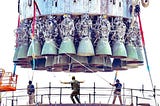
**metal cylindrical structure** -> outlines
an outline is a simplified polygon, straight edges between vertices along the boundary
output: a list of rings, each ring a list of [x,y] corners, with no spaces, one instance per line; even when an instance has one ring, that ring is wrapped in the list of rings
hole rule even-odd
[[[30,62],[33,58],[37,60],[37,63],[42,63],[39,61],[46,59],[40,66],[40,69],[47,69],[44,67],[48,67],[51,69],[54,69],[49,71],[63,71],[63,69],[71,71],[78,67],[79,69],[83,71],[83,67],[91,68],[95,71],[98,65],[98,70],[106,70],[106,67],[112,70],[117,69],[115,66],[115,61],[120,60],[119,65],[123,64],[122,60],[126,60],[131,58],[130,54],[128,54],[132,51],[127,48],[129,46],[124,46],[131,42],[134,49],[141,46],[139,40],[140,42],[140,36],[138,26],[135,19],[133,18],[137,16],[137,11],[131,11],[134,9],[138,9],[139,3],[133,0],[27,0],[22,0],[19,4],[20,8],[19,9],[21,19],[19,27],[17,29],[18,39],[16,43],[20,46],[16,48],[14,59],[13,62],[22,66],[23,67],[32,66],[32,62],[30,65]],[[21,63],[17,58],[17,51],[19,55],[18,58],[24,58],[24,52],[27,53],[26,62],[27,66],[24,66],[25,61]],[[107,58],[114,61],[113,65],[112,64],[113,61],[107,62],[106,61]],[[23,55],[22,50],[18,50],[19,47],[23,48]],[[136,53],[141,52],[139,48]],[[140,56],[135,59],[142,58],[144,57]],[[22,47],[25,43],[26,47]],[[92,56],[92,61],[90,60]],[[132,7],[136,5],[136,7]],[[143,63],[143,59],[141,62]],[[139,39],[132,39],[137,38]]]

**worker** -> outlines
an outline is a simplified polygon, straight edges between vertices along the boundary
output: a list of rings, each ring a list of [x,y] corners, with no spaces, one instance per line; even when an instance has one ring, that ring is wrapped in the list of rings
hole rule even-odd
[[[116,83],[114,84],[109,83],[111,84],[109,85],[115,86],[114,94],[114,98],[112,103],[115,104],[115,102],[118,95],[118,97],[121,105],[122,105],[121,92],[122,85],[118,79],[116,79]]]
[[[33,83],[32,85],[32,81],[27,82],[30,84],[27,86],[27,93],[29,97],[29,104],[33,104],[35,101],[35,89]]]
[[[73,91],[72,92],[70,96],[73,103],[76,104],[76,103],[73,97],[75,97],[75,98],[79,104],[81,103],[79,99],[78,95],[80,95],[80,83],[84,83],[84,81],[77,81],[75,78],[75,76],[72,76],[72,81],[68,82],[62,82],[60,83],[67,84],[71,84],[71,87]]]

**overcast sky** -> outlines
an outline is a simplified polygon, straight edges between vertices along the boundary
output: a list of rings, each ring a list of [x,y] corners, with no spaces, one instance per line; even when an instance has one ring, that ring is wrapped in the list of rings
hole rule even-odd
[[[147,55],[149,63],[151,75],[154,85],[158,88],[160,88],[160,82],[159,84],[160,78],[160,61],[159,63],[160,57],[160,46],[159,48],[160,43],[159,38],[160,40],[160,26],[159,28],[160,22],[160,11],[159,13],[160,0],[150,0],[150,4],[149,7],[145,8],[141,7],[141,16],[144,35],[147,53]],[[16,29],[17,25],[18,16],[17,1],[19,0],[3,0],[1,1],[0,10],[0,29],[1,33],[0,46],[0,68],[4,68],[7,71],[13,71],[13,66],[14,68],[13,62],[12,62],[15,49],[15,37],[14,30]],[[121,81],[123,84],[124,82],[127,87],[141,88],[141,85],[144,84],[146,88],[151,89],[151,84],[150,79],[146,65],[142,66],[142,67],[125,71],[122,72],[118,72],[118,77]],[[53,86],[56,85],[61,85],[58,80],[65,80],[69,81],[71,79],[72,73],[49,73],[45,71],[37,71],[39,72],[34,72],[34,78],[33,82],[35,83],[37,82],[41,86],[48,85],[48,82],[54,82]],[[89,74],[90,78],[88,78],[88,74],[83,73],[79,74],[73,74],[80,80],[85,80],[86,84],[93,84],[93,82],[98,82],[98,84],[102,85],[106,83],[103,79],[99,77],[99,75],[105,78],[107,81],[112,82],[114,78],[115,72],[111,72],[113,73],[103,73]],[[24,88],[28,84],[28,80],[32,77],[33,71],[34,70],[27,69],[17,68],[16,72],[19,76],[18,81],[18,88]]]

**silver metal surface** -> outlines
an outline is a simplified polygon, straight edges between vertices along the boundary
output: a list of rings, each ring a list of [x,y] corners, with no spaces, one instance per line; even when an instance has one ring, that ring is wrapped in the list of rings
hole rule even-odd
[[[82,14],[86,13],[96,15],[101,14],[105,14],[111,16],[120,16],[130,18],[131,16],[130,9],[131,3],[132,5],[132,0],[35,0],[41,13],[41,15],[45,15],[52,14],[56,15],[71,14],[77,15],[78,14]],[[22,18],[22,19],[27,18],[33,17],[33,0],[32,0],[32,4],[31,7],[28,3],[28,0],[21,0],[20,5],[20,10]],[[39,16],[38,12],[38,10],[36,15]]]

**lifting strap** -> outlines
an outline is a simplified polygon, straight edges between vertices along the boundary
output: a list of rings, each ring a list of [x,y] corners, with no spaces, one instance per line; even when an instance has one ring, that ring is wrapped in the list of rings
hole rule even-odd
[[[34,39],[35,35],[34,37],[35,32],[36,18],[36,10],[38,10],[38,12],[41,16],[41,13],[35,0],[34,0],[33,5],[33,9],[34,7],[33,12],[33,20],[32,24],[33,22],[32,27],[32,34],[31,37],[33,43],[34,41]],[[32,56],[33,62],[32,60],[33,63],[32,70],[35,70],[36,66],[36,62],[35,58],[36,58],[34,53],[35,53],[34,43],[31,44],[33,44],[32,49],[33,52]],[[33,80],[34,72],[33,72],[32,76],[32,80]]]

